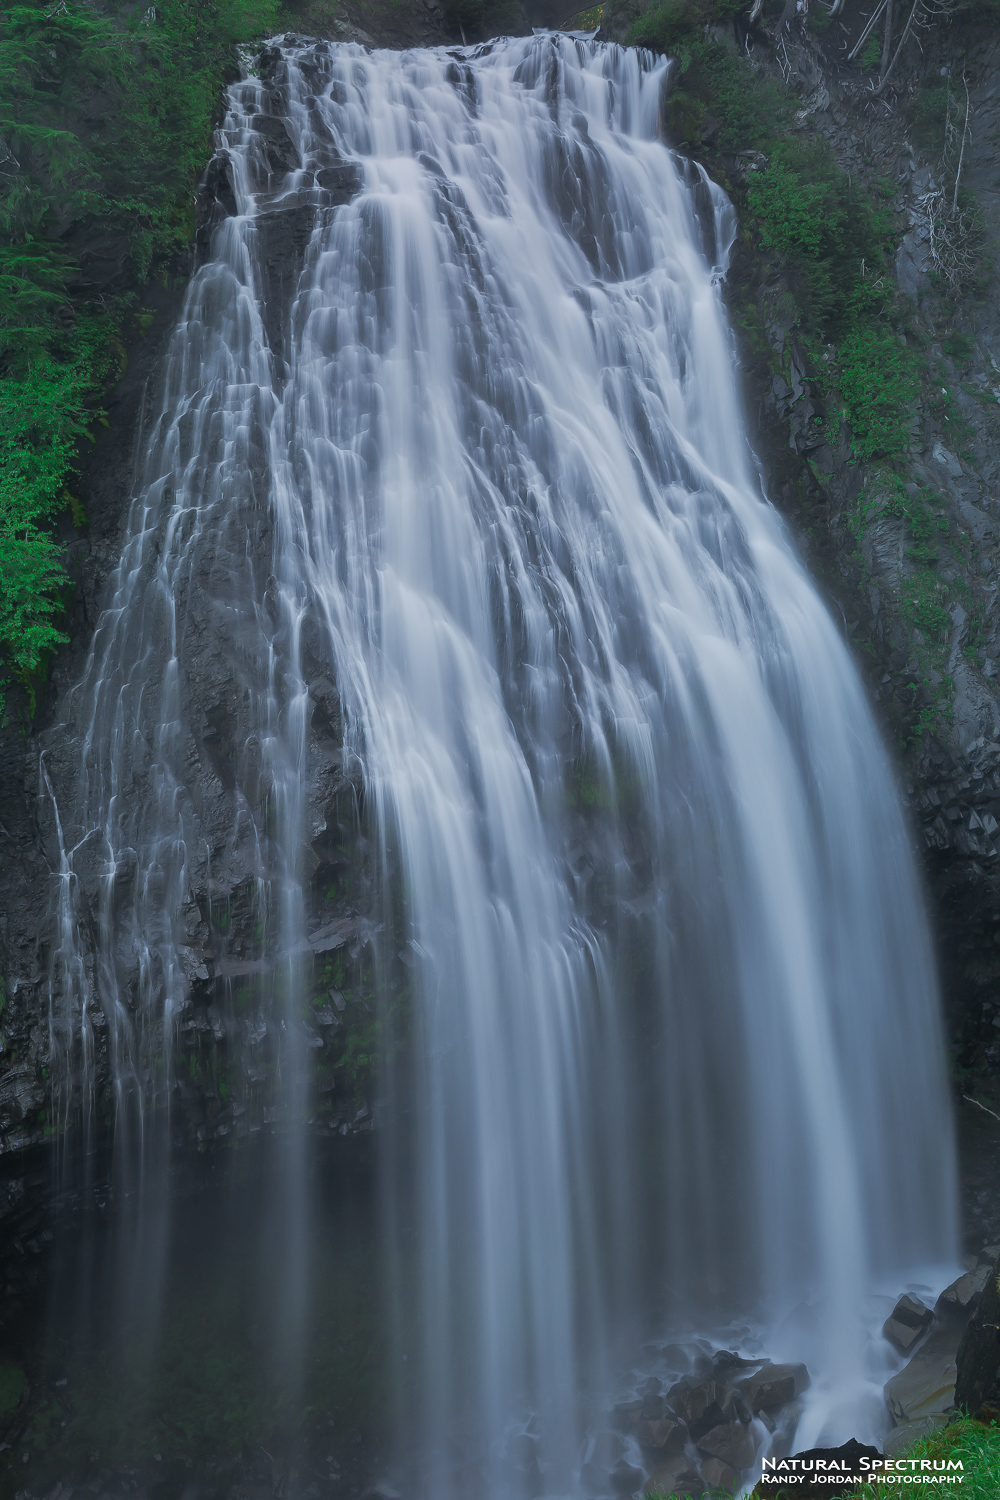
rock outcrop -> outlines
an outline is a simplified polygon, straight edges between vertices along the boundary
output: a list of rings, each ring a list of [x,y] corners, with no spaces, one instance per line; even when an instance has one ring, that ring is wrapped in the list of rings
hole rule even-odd
[[[955,1406],[974,1415],[983,1407],[1000,1405],[1000,1267],[1000,1255],[990,1268],[981,1298],[965,1330],[956,1355]]]

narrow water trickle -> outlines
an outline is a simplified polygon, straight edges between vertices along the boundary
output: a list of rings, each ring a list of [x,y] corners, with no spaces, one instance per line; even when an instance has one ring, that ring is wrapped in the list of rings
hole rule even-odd
[[[61,816],[51,1023],[64,1114],[99,1115],[101,1058],[113,1079],[116,1125],[136,1159],[169,1149],[188,1086],[183,1037],[197,986],[213,985],[235,1077],[285,1155],[258,1212],[277,1284],[274,1347],[291,1380],[310,1317],[312,1192],[307,1162],[324,1046],[307,1021],[319,958],[344,948],[370,953],[382,1059],[379,1099],[386,1304],[394,1318],[400,1471],[414,1496],[494,1500],[579,1495],[591,1419],[616,1397],[649,1337],[755,1323],[776,1353],[808,1361],[814,1380],[799,1423],[800,1446],[877,1432],[882,1391],[866,1365],[864,1298],[875,1285],[956,1255],[954,1163],[934,973],[910,852],[890,772],[849,656],[756,482],[735,392],[732,349],[717,289],[735,222],[725,197],[657,139],[664,61],[567,35],[542,35],[467,49],[396,54],[280,37],[228,95],[209,248],[188,292],[109,604],[42,775]],[[324,915],[315,876],[335,788],[351,791],[375,883],[372,899]]]

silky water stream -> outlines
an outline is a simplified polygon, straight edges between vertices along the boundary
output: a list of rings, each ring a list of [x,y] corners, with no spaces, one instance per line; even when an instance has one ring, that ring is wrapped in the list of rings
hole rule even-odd
[[[377,1314],[365,1354],[340,1341],[378,1387],[383,1449],[400,1493],[440,1500],[596,1494],[589,1456],[609,1405],[664,1359],[659,1341],[721,1340],[807,1361],[813,1380],[798,1417],[797,1444],[875,1435],[884,1417],[865,1298],[956,1257],[953,1151],[932,956],[893,780],[847,651],[758,485],[742,424],[719,285],[734,224],[726,199],[657,138],[664,62],[569,35],[541,35],[461,50],[384,53],[284,36],[232,88],[212,170],[216,204],[152,415],[121,556],[86,669],[42,760],[41,793],[59,850],[50,994],[58,1118],[78,1136],[111,1125],[121,1225],[96,1302],[71,1258],[65,1281],[91,1312],[59,1315],[126,1329],[155,1365],[192,1281],[238,1302],[283,1411],[310,1401],[322,1299],[363,1271]],[[313,1141],[370,1126],[379,1196],[345,1259],[326,1255],[341,1179],[316,1167]],[[366,1031],[337,1055],[360,1091],[340,1124],[322,1115],[324,1067],[351,963],[367,987]],[[173,1184],[193,1146],[235,1174],[199,1216]],[[331,886],[326,849],[346,800],[358,874]],[[215,1049],[207,1083],[190,1049],[200,1027]],[[214,1127],[203,1098],[230,1112]]]

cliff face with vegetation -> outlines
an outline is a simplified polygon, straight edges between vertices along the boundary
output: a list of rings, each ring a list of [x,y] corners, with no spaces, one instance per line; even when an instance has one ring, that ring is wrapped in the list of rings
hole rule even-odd
[[[139,453],[149,441],[159,402],[166,346],[187,285],[227,191],[222,162],[208,164],[225,84],[241,67],[237,47],[298,24],[364,43],[421,45],[446,39],[443,10],[434,3],[367,5],[359,20],[348,7],[315,5],[280,13],[272,0],[169,4],[144,11],[65,2],[54,7],[25,5],[0,15],[0,718],[0,1154],[43,1142],[52,1132],[48,991],[58,839],[46,775],[60,782],[66,745],[48,732],[57,716],[73,718],[66,696],[78,678],[120,554]],[[317,960],[317,983],[337,983],[337,1002],[317,1012],[339,1070],[327,1069],[323,1112],[339,1120],[336,1100],[359,1130],[371,1122],[363,1098],[376,1051],[364,964],[349,973],[327,953]],[[229,1052],[212,991],[195,963],[191,1014],[185,1023],[187,1122],[190,1145],[235,1134],[243,1112],[228,1075]],[[240,953],[243,936],[252,946],[255,917],[248,909],[210,913],[204,936]],[[226,727],[213,719],[214,701],[202,705],[205,775],[225,775]],[[276,225],[268,290],[276,313],[295,248]],[[340,847],[328,851],[325,900],[345,877]],[[107,1038],[99,1046],[98,1073],[108,1083]],[[350,865],[360,887],[363,854]]]
[[[738,0],[612,0],[603,13],[603,34],[669,52],[676,60],[663,106],[664,137],[726,187],[740,215],[728,286],[752,431],[766,492],[781,509],[848,634],[901,767],[940,939],[959,1090],[995,1107],[1000,1087],[1000,859],[1000,632],[995,585],[1000,549],[1000,298],[995,247],[1000,227],[1000,52],[998,0],[953,8],[901,2],[864,37],[870,4],[770,0],[750,11]],[[281,13],[274,0],[169,1],[150,9],[64,3],[18,6],[0,15],[0,657],[6,716],[0,746],[0,968],[6,984],[0,1075],[0,1142],[10,1149],[46,1136],[47,952],[53,842],[38,770],[55,706],[77,678],[121,539],[146,404],[218,184],[203,178],[223,85],[237,66],[237,47],[282,28],[383,45],[419,45],[561,22],[552,5],[474,0],[303,0]],[[211,1046],[215,1020],[206,1001],[200,1031]]]
[[[939,943],[957,1091],[997,1108],[1000,1008],[1000,910],[997,871],[1000,830],[1000,625],[996,590],[1000,548],[1000,296],[996,252],[1000,229],[1000,10],[992,0],[966,4],[875,4],[764,3],[752,14],[729,0],[644,6],[613,0],[604,10],[603,34],[667,51],[677,59],[664,103],[664,133],[729,191],[740,215],[727,289],[741,361],[747,410],[766,493],[779,506],[849,638],[898,765],[923,863]]]

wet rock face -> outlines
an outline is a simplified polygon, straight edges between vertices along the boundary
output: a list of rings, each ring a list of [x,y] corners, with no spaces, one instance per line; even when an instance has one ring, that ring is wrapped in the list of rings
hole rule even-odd
[[[954,1406],[956,1374],[956,1355],[962,1332],[961,1325],[948,1322],[935,1325],[918,1351],[901,1371],[888,1382],[885,1389],[888,1408],[895,1424],[911,1423],[930,1417],[944,1417]]]
[[[742,1393],[754,1414],[779,1408],[790,1403],[806,1390],[810,1383],[808,1372],[804,1364],[789,1364],[773,1365],[769,1364],[741,1383]]]
[[[707,1491],[734,1492],[752,1469],[759,1453],[772,1441],[780,1444],[788,1440],[785,1429],[798,1410],[797,1399],[810,1385],[809,1373],[802,1364],[775,1364],[763,1358],[744,1357],[734,1350],[718,1350],[709,1356],[706,1347],[664,1346],[664,1360],[694,1368],[664,1390],[659,1379],[649,1378],[635,1399],[618,1405],[610,1415],[614,1430],[600,1434],[594,1441],[583,1476],[588,1495],[604,1497],[616,1492],[616,1474],[622,1483],[640,1461],[643,1469],[628,1494],[644,1485],[643,1493],[653,1495],[701,1495]]]
[[[261,848],[247,806],[267,795],[251,706],[264,690],[252,616],[264,600],[226,594],[237,572],[227,567],[230,537],[219,535],[215,550],[202,548],[183,587],[179,696],[191,877],[177,921],[185,997],[176,1025],[173,1127],[178,1144],[203,1146],[245,1136],[276,1121],[272,1084],[279,1039],[266,997],[275,984],[273,944],[262,921],[260,897]],[[70,545],[77,585],[73,623],[78,649],[59,658],[27,742],[9,734],[0,744],[0,841],[0,968],[7,990],[0,1045],[0,1153],[45,1140],[48,1131],[53,915],[60,864],[59,808],[71,839],[85,731],[75,687],[123,545],[123,529],[141,455],[155,443],[167,340],[180,311],[182,287],[161,302],[159,323],[137,351],[111,403],[111,434],[85,471],[88,529]],[[342,1134],[374,1128],[368,1094],[376,1049],[371,940],[373,888],[363,830],[363,791],[356,771],[345,770],[339,696],[323,667],[313,664],[305,791],[310,842],[303,854],[308,950],[299,967],[308,1005],[304,1021],[316,1085],[309,1107],[317,1128]],[[272,354],[280,374],[290,303],[316,216],[335,213],[358,190],[359,174],[331,151],[311,193],[278,194],[287,172],[299,166],[295,146],[282,121],[286,82],[279,53],[265,51],[258,62],[265,109],[255,117],[257,192],[276,193],[259,224],[263,297]],[[101,926],[110,920],[116,934],[111,958],[129,1005],[137,1006],[144,979],[140,952],[123,917],[148,872],[122,858],[110,898],[102,885],[105,857],[100,838],[91,838],[73,859],[90,984]],[[250,495],[237,565],[267,584],[272,538],[265,509],[253,499],[265,493],[265,446],[251,435],[246,478]],[[195,255],[203,260],[237,208],[230,160],[222,148],[209,165],[200,190]],[[110,1113],[111,1018],[92,1007],[89,1022],[99,1121]],[[133,755],[131,795],[138,804],[151,795],[149,756]],[[155,693],[163,663],[148,666]],[[405,965],[389,988],[406,989]],[[150,743],[160,730],[152,723],[142,726]]]

